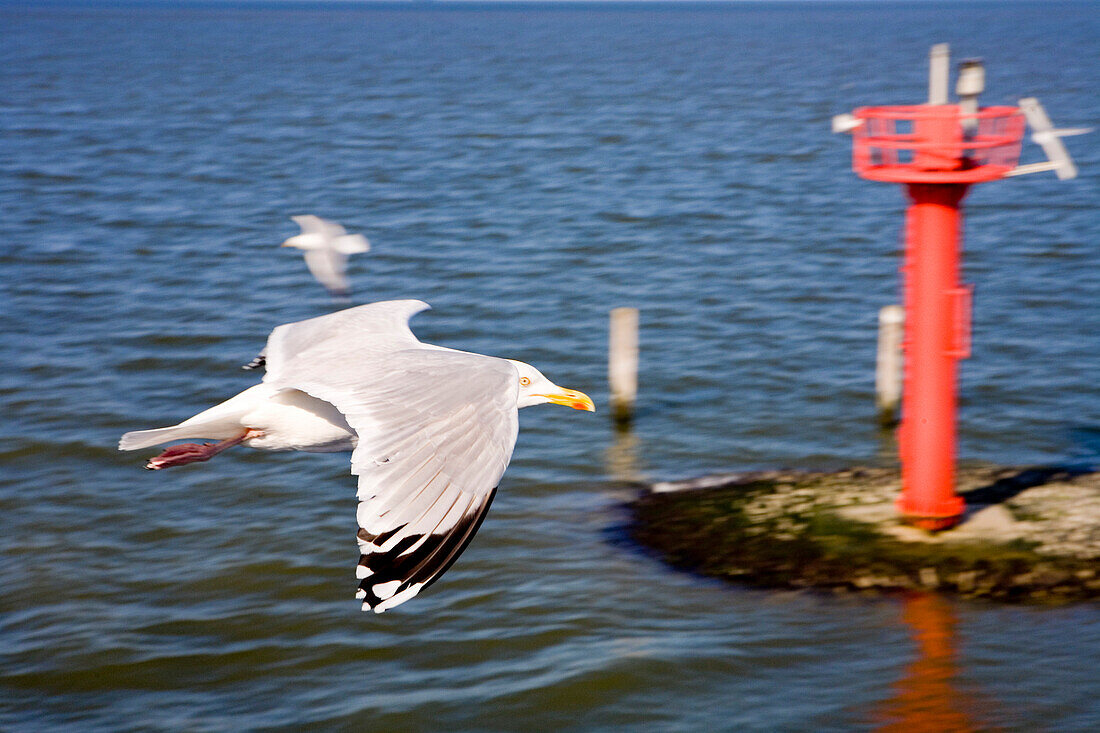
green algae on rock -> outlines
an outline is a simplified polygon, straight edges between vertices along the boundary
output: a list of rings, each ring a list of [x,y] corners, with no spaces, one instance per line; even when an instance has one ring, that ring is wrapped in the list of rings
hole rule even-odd
[[[958,485],[968,504],[966,519],[955,529],[932,534],[902,524],[892,506],[900,485],[896,470],[859,467],[830,473],[771,471],[656,484],[632,503],[634,517],[630,534],[675,566],[757,587],[887,591],[913,589],[936,590],[971,597],[1008,601],[1064,601],[1100,598],[1100,474],[1056,467],[1016,468],[980,466],[959,468]]]

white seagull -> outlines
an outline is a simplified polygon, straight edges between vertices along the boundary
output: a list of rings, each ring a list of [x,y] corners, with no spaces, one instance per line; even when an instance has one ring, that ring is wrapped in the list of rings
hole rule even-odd
[[[349,235],[341,224],[312,215],[299,215],[290,218],[301,227],[301,233],[284,241],[280,246],[302,249],[307,267],[317,280],[335,297],[346,298],[349,291],[346,270],[347,257],[352,254],[369,252],[370,246],[368,239],[360,234]]]
[[[218,443],[172,445],[145,466],[153,470],[205,460],[238,443],[262,450],[326,452],[351,450],[351,473],[358,476],[358,541],[360,556],[356,571],[363,608],[381,612],[407,601],[440,576],[466,547],[482,522],[512,454],[518,431],[518,408],[547,402],[594,412],[593,401],[583,393],[555,385],[529,364],[421,343],[409,329],[408,319],[430,306],[414,299],[369,304],[274,328],[259,362],[267,361],[263,382],[175,426],[125,433],[118,446],[122,450],[135,450],[183,439],[209,438]]]

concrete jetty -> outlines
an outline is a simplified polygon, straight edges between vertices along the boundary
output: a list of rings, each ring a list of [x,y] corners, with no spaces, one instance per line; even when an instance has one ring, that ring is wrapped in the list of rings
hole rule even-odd
[[[1064,602],[1100,598],[1100,474],[1085,467],[960,465],[957,488],[968,504],[964,520],[953,529],[932,533],[903,524],[893,504],[901,487],[897,469],[858,467],[832,472],[762,471],[647,484],[633,504],[632,536],[677,567],[757,587],[823,589],[840,592],[886,592],[919,589],[940,591],[965,597],[1020,602]]]

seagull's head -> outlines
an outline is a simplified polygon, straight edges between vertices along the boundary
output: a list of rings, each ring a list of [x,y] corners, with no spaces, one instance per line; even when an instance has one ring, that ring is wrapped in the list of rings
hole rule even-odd
[[[595,406],[590,397],[579,391],[561,387],[553,383],[531,365],[515,360],[507,360],[516,368],[518,384],[518,395],[517,406],[520,408],[538,404],[550,403],[567,406],[577,409],[595,412]]]
[[[296,248],[303,250],[312,250],[319,249],[324,246],[324,240],[320,235],[303,233],[298,235],[293,236],[284,241],[280,246]]]

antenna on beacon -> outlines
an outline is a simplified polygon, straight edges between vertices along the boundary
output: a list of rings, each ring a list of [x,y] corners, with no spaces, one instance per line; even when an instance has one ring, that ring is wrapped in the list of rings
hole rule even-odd
[[[1060,137],[1090,133],[1093,128],[1077,128],[1055,129],[1045,110],[1035,97],[1019,99],[1019,105],[1033,132],[1031,137],[1032,141],[1040,145],[1048,158],[1046,162],[1035,163],[1018,166],[1005,175],[1010,176],[1053,170],[1059,179],[1071,179],[1077,176],[1077,169]]]
[[[964,131],[969,135],[976,133],[979,126],[977,115],[979,110],[978,97],[984,91],[985,81],[984,63],[979,59],[969,59],[961,62],[956,85],[956,94],[959,98],[960,120]]]

